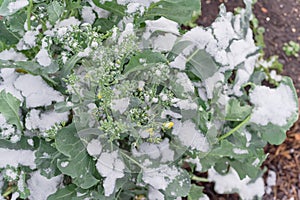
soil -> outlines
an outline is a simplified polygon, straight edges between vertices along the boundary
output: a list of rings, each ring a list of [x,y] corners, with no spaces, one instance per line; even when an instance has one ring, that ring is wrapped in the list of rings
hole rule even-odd
[[[300,43],[300,0],[260,0],[253,6],[253,12],[259,21],[259,25],[265,28],[264,41],[266,46],[264,49],[266,59],[267,58],[272,55],[279,55],[279,61],[283,64],[284,68],[283,74],[290,76],[293,80],[299,97],[300,95],[300,58],[286,56],[282,48],[285,42],[294,41]],[[287,134],[287,138],[283,144],[279,145],[267,145],[265,148],[265,152],[269,155],[261,168],[267,168],[264,177],[266,182],[269,170],[276,172],[276,185],[271,187],[271,192],[263,197],[264,200],[288,200],[286,199],[300,200],[300,121],[299,119]],[[198,24],[204,26],[209,26],[214,20],[218,14],[218,7],[221,3],[225,4],[228,11],[232,11],[237,7],[244,7],[243,0],[201,0],[202,4],[202,15],[197,21]],[[214,184],[212,183],[201,184],[205,187],[204,192],[213,200],[238,200],[239,198],[237,194],[219,195],[213,190]]]

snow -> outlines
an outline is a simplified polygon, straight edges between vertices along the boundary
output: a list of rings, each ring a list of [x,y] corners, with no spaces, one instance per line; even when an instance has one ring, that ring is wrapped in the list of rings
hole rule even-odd
[[[133,155],[139,157],[144,155],[148,155],[151,159],[159,159],[160,157],[160,161],[163,163],[174,160],[174,156],[175,152],[170,149],[169,139],[166,138],[158,144],[143,142],[136,151],[135,147],[132,151]]]
[[[57,22],[55,27],[58,28],[64,27],[71,28],[71,26],[79,26],[81,22],[77,19],[74,17],[70,17],[70,18],[62,20],[63,21]]]
[[[297,104],[294,98],[293,92],[288,85],[281,84],[276,88],[269,88],[265,86],[256,86],[250,94],[250,100],[253,105],[254,103],[254,108],[251,117],[250,121],[257,124],[264,125],[271,123],[279,126],[283,126],[287,124],[288,120],[298,108],[297,109]]]
[[[248,150],[245,149],[235,148],[234,147],[233,152],[236,154],[248,154]]]
[[[83,6],[82,10],[82,14],[83,22],[86,23],[93,24],[96,18],[95,14],[93,12],[93,8],[89,6]]]
[[[175,61],[170,62],[170,67],[179,69],[180,70],[184,70],[185,68],[186,62],[186,58],[183,54],[179,54],[174,60]]]
[[[14,13],[19,10],[23,8],[29,4],[28,0],[16,0],[15,2],[11,2],[9,3],[7,9],[8,7],[9,11],[11,14]]]
[[[119,111],[122,115],[125,112],[129,105],[130,100],[127,96],[127,98],[115,99],[112,100],[111,105],[111,109],[114,111]]]
[[[13,135],[15,134],[15,127],[14,129],[13,125],[7,123],[6,119],[5,118],[1,112],[0,114],[0,139],[8,139]]]
[[[198,106],[196,103],[189,99],[181,99],[177,101],[176,104],[173,105],[176,107],[178,107],[183,110],[195,110],[199,107]]]
[[[125,174],[123,172],[124,168],[125,170],[125,165],[122,160],[121,161],[118,157],[118,153],[119,152],[116,151],[112,152],[103,152],[100,156],[96,164],[96,167],[101,176],[106,177],[103,183],[104,190],[105,194],[105,196],[109,196],[114,192],[116,181],[118,178],[122,178]]]
[[[267,194],[270,194],[272,191],[272,186],[275,186],[276,184],[276,172],[271,170],[268,171],[268,176],[266,181],[266,185],[267,184],[265,189]]]
[[[150,186],[148,190],[148,199],[151,200],[163,200],[165,199],[163,194],[158,190]]]
[[[10,181],[11,179],[12,181],[17,179],[18,178],[18,174],[17,171],[13,170],[9,168],[7,169],[5,169],[4,172],[7,177],[9,177]]]
[[[63,177],[62,175],[57,176],[50,179],[48,179],[40,174],[40,171],[36,171],[32,173],[31,172],[31,177],[27,182],[30,193],[29,199],[32,200],[46,200],[48,196],[56,192],[57,189],[60,184],[62,183]]]
[[[160,1],[158,0],[117,0],[117,3],[121,5],[125,5],[131,3],[137,3],[143,6],[148,7],[149,7],[151,3],[154,3]]]
[[[51,63],[51,59],[49,55],[47,50],[42,48],[37,54],[35,58],[36,58],[37,62],[41,65],[45,67],[49,66]]]
[[[3,80],[2,83],[0,81],[0,91],[4,90],[9,93],[11,94],[22,102],[23,102],[23,97],[20,92],[15,88],[13,84],[17,78],[18,76],[18,75],[15,71],[15,69],[11,68],[2,68],[4,69],[0,69],[0,76],[1,76]]]
[[[252,182],[252,180],[247,176],[242,180],[240,180],[240,179],[237,172],[232,168],[231,167],[227,175],[221,175],[217,173],[214,169],[209,169],[208,172],[208,180],[211,181],[215,182],[215,186],[214,188],[217,193],[221,194],[238,192],[242,200],[253,200],[256,196],[260,198],[263,196],[264,192],[264,182],[262,178],[258,178],[256,181]]]
[[[102,151],[102,146],[99,140],[95,139],[93,139],[88,143],[87,148],[87,153],[88,151],[89,155],[94,156],[99,156]]]
[[[10,61],[8,60],[15,61],[25,61],[27,60],[26,56],[21,53],[17,52],[12,48],[8,49],[10,50],[5,50],[1,52],[0,53],[0,58],[1,60]]]
[[[179,174],[179,173],[178,169],[174,166],[161,165],[159,168],[155,169],[146,169],[143,171],[143,175],[142,180],[146,183],[150,185],[154,188],[158,190],[165,190],[168,186]]]
[[[206,30],[201,27],[195,27],[183,35],[181,41],[191,41],[196,45],[198,49],[204,49],[210,41],[214,41],[215,40],[213,34],[212,36],[212,31],[209,29]]]
[[[39,107],[40,106],[46,106],[51,105],[53,100],[54,101],[59,102],[64,100],[63,97],[60,93],[49,86],[47,84],[40,76],[34,76],[29,74],[25,74],[18,77],[14,84],[15,88],[21,91],[22,95],[26,98],[26,104],[27,108]]]
[[[159,35],[155,37],[153,37],[152,42],[153,47],[155,50],[162,51],[170,51],[175,43],[176,39],[177,41],[177,36],[171,33],[166,33],[163,35]]]
[[[196,125],[190,120],[188,120],[184,122],[183,123],[177,120],[174,120],[174,125],[172,134],[178,136],[180,141],[182,142],[182,144],[188,147],[191,147],[191,149],[195,149],[199,151],[206,152],[209,150],[210,146],[207,140],[201,132],[197,129],[196,130]]]
[[[36,46],[36,36],[40,33],[37,31],[27,31],[23,37],[25,43],[31,48],[35,46]]]
[[[216,72],[213,76],[210,77],[205,80],[204,79],[204,83],[206,90],[206,94],[208,99],[212,99],[213,97],[213,93],[215,88],[217,88],[217,87],[222,85],[223,82],[224,84],[224,74],[220,72]]]
[[[161,114],[161,118],[165,119],[168,115],[169,116],[175,119],[181,119],[182,117],[182,115],[177,113],[170,110],[164,110]]]
[[[199,172],[201,172],[202,168],[202,165],[201,165],[199,157],[195,157],[197,158],[189,158],[185,160],[186,162],[191,163],[196,165],[196,166],[195,170]]]
[[[69,163],[68,161],[64,161],[66,162],[62,162],[60,163],[61,167],[65,168],[66,167],[70,164]]]
[[[36,168],[36,166],[34,162],[35,158],[35,152],[30,150],[15,150],[3,148],[0,148],[0,168],[4,168],[8,165],[15,167],[18,167],[18,165],[28,166],[32,169]]]
[[[118,44],[121,44],[124,40],[125,38],[131,35],[134,35],[134,25],[131,23],[127,23],[125,27],[125,30],[121,32],[121,34],[118,40]]]
[[[189,78],[186,73],[178,73],[175,78],[176,78],[176,83],[182,86],[183,86],[184,92],[189,93],[194,93],[194,86],[190,79]]]
[[[172,33],[176,35],[179,35],[178,24],[175,22],[170,20],[163,17],[160,18],[156,20],[147,20],[145,21],[146,25],[146,28],[144,33],[143,36],[146,40],[150,38],[151,34],[155,32],[155,31],[159,31],[168,33]]]
[[[59,123],[68,121],[68,112],[58,113],[54,111],[48,111],[43,113],[39,110],[35,109],[33,109],[27,114],[26,118],[25,125],[28,130],[34,130],[39,129],[41,132],[41,134],[46,134],[42,132],[51,129],[56,123],[60,124]]]
[[[212,24],[213,32],[215,36],[218,41],[218,46],[222,49],[226,49],[228,46],[231,40],[237,38],[237,36],[233,28],[231,23],[232,17],[232,13],[227,13],[222,16],[218,17]]]

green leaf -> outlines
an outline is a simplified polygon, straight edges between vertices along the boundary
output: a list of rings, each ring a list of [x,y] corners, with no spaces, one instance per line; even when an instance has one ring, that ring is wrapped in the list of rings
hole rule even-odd
[[[150,50],[146,50],[144,51],[139,53],[131,57],[131,58],[128,64],[126,65],[123,73],[126,74],[128,74],[132,72],[141,70],[146,69],[147,69],[152,65],[154,65],[161,62],[163,63],[167,62],[167,60],[162,54],[158,52],[154,52]],[[142,63],[141,64],[141,59],[145,60],[145,63]],[[145,64],[145,67],[144,65]]]
[[[100,18],[96,19],[96,20],[94,24],[94,27],[100,27],[100,31],[101,33],[105,33],[113,28],[119,21],[118,19],[115,23],[112,19],[101,18]]]
[[[37,137],[31,138],[30,138],[26,136],[21,136],[20,142],[19,140],[17,143],[13,143],[9,141],[4,139],[0,139],[0,147],[4,147],[8,149],[21,150],[34,150],[35,148],[35,147],[28,144],[28,140],[31,139],[35,140],[34,141],[34,144],[36,144],[38,143],[38,139]]]
[[[47,142],[41,139],[40,142],[39,147],[36,152],[35,155],[36,157],[35,162],[37,166],[38,170],[39,168],[41,172],[40,171],[41,174],[49,179],[60,174],[62,174],[61,173],[57,167],[57,163],[58,159],[62,159],[64,156],[53,147]]]
[[[188,25],[188,24],[199,16],[201,12],[200,6],[200,1],[196,0],[162,0],[155,3],[151,4],[149,8],[144,17],[147,21],[148,19],[152,20],[156,18],[156,17],[160,17],[162,16],[171,20],[179,23],[180,24]]]
[[[204,80],[210,77],[216,73],[218,69],[218,67],[210,55],[204,50],[202,50],[198,49],[190,55],[187,59],[187,69],[195,75],[202,80]]]
[[[48,18],[51,24],[54,25],[60,18],[63,13],[64,9],[64,7],[60,5],[61,4],[57,1],[52,1],[47,7],[47,13],[49,18]]]
[[[18,34],[11,32],[13,31],[8,30],[6,26],[3,21],[0,20],[0,41],[7,45],[10,45],[17,44],[20,38]]]
[[[229,101],[228,105],[226,107],[226,115],[225,120],[230,121],[242,121],[250,114],[252,109],[251,106],[247,105],[241,105],[239,101],[235,98],[231,98]]]
[[[93,3],[97,6],[105,10],[109,11],[114,14],[122,17],[126,15],[125,14],[126,7],[122,5],[119,5],[116,0],[108,1],[107,1],[103,4],[99,1],[101,0],[93,0]]]
[[[203,191],[204,187],[201,187],[194,184],[192,184],[190,191],[188,195],[188,200],[198,200],[203,197],[204,197]]]
[[[8,93],[4,90],[3,89],[0,93],[0,113],[4,116],[8,123],[16,125],[19,130],[23,130],[23,128],[20,121],[19,114],[20,100],[15,97],[9,93]]]
[[[21,69],[33,75],[39,75],[43,76],[47,74],[51,74],[57,72],[59,68],[58,69],[58,64],[55,62],[53,62],[49,65],[51,66],[44,67],[33,61],[8,61],[0,60],[0,68],[10,68]]]
[[[24,33],[24,25],[26,21],[26,13],[23,9],[22,11],[15,13],[15,14],[8,17],[7,16],[7,20],[6,24],[9,24],[9,28],[12,32],[17,33],[21,35],[25,34]]]
[[[77,131],[74,124],[72,124],[66,127],[65,127],[58,131],[57,136],[55,142],[58,151],[65,155],[68,158],[60,159],[57,164],[60,171],[64,174],[71,176],[73,179],[73,183],[84,189],[87,189],[95,185],[99,182],[95,175],[98,175],[95,167],[95,163],[93,159],[88,154],[85,147],[82,143],[79,137],[77,137]]]
[[[70,185],[68,185],[65,187],[56,191],[55,193],[50,195],[51,196],[48,196],[47,200],[65,200],[72,199],[72,198],[77,196],[76,185],[72,184]]]
[[[64,66],[61,70],[60,75],[61,77],[65,77],[70,74],[72,70],[75,66],[77,62],[82,58],[77,55],[75,55],[73,56],[68,60],[66,62]]]
[[[261,126],[259,129],[260,133],[261,131],[262,137],[263,139],[271,144],[278,145],[282,143],[286,138],[286,132],[287,130],[279,126],[275,125],[269,123],[269,124],[265,126]]]
[[[180,173],[168,186],[165,191],[165,195],[169,196],[178,197],[182,197],[187,196],[190,190],[191,186],[191,182],[190,177],[187,171],[180,169]]]

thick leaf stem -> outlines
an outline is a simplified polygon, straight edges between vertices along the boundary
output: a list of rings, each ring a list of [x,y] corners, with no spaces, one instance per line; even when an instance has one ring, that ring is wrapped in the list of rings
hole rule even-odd
[[[120,153],[134,163],[142,169],[144,169],[144,166],[143,166],[135,160],[129,156],[125,153],[124,154],[121,150]]]
[[[28,31],[31,30],[31,21],[30,20],[33,7],[33,0],[29,0],[29,5],[27,9],[27,29]]]
[[[200,177],[193,175],[191,178],[191,180],[199,182],[208,182],[210,181],[206,178],[202,177]]]
[[[230,130],[230,131],[223,135],[218,138],[219,142],[220,141],[228,137],[238,130],[239,129],[244,125],[250,120],[251,115],[250,115],[246,117],[244,121],[243,121],[234,128]]]

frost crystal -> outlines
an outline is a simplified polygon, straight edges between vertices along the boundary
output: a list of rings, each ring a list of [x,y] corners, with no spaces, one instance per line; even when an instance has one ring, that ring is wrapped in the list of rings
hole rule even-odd
[[[125,168],[123,161],[118,158],[118,153],[119,152],[115,151],[110,153],[108,152],[103,152],[100,156],[96,164],[96,167],[100,174],[104,177],[106,177],[103,184],[105,192],[105,196],[110,196],[114,191],[115,186],[117,178],[122,178],[124,175],[123,171]]]
[[[255,106],[253,112],[251,116],[251,122],[265,126],[269,123],[276,124],[274,125],[282,126],[286,125],[288,120],[292,115],[297,107],[294,97],[293,92],[290,87],[284,84],[280,84],[280,86],[274,89],[269,88],[265,86],[256,86],[254,90],[250,94],[250,100]]]

